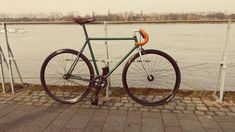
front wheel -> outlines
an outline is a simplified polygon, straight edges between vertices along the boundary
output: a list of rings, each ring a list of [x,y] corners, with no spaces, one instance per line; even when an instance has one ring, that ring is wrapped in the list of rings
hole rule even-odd
[[[141,50],[142,57],[142,61],[139,52],[131,57],[126,64],[123,70],[122,79],[124,88],[125,88],[129,96],[135,101],[143,105],[150,106],[155,106],[163,104],[169,101],[175,95],[178,90],[180,85],[181,79],[180,71],[177,64],[172,57],[165,53],[161,51],[155,50]]]
[[[90,90],[91,82],[94,76],[94,73],[93,68],[91,64],[87,58],[82,54],[81,54],[77,51],[69,49],[62,49],[54,52],[46,58],[41,68],[40,79],[41,79],[41,83],[44,89],[49,96],[53,99],[62,103],[74,103],[79,101],[86,97]],[[79,59],[71,74],[68,74],[68,71],[74,62],[78,55],[79,55]]]

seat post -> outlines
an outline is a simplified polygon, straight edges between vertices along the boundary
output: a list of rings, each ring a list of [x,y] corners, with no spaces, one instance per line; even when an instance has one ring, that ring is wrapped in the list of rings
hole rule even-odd
[[[85,24],[82,24],[82,25],[86,39],[88,39],[88,34],[86,29]]]

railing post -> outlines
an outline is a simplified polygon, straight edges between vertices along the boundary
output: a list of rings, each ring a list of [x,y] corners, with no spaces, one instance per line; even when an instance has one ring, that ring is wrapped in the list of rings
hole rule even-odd
[[[13,95],[15,92],[14,86],[15,84],[13,77],[12,62],[13,62],[17,71],[19,77],[23,87],[24,85],[23,80],[20,74],[19,69],[14,58],[14,56],[10,47],[8,39],[7,28],[6,24],[4,22],[2,23],[4,27],[5,37],[7,47],[8,61],[8,65],[7,65],[8,67],[10,79],[11,87]]]
[[[3,60],[2,56],[2,52],[0,52],[0,69],[1,75],[2,89],[3,91],[1,92],[6,93],[5,85],[5,81],[3,67],[3,61],[1,60]],[[0,48],[1,48],[1,47],[0,46]],[[1,51],[2,51],[2,50],[1,49]]]
[[[227,62],[228,45],[229,36],[231,25],[231,18],[228,22],[226,36],[224,48],[223,50],[222,61],[220,65],[220,68],[217,82],[214,92],[213,96],[214,94],[214,97],[218,100],[216,101],[222,102],[223,100],[224,93],[225,79],[226,74]],[[219,86],[220,84],[220,93],[218,98],[216,94],[216,93]]]
[[[106,66],[110,67],[109,66],[110,62],[109,64],[110,61],[109,54],[109,49],[107,40],[105,41],[106,51]],[[106,97],[110,97],[109,96],[111,92],[111,79],[109,75],[108,80],[108,86],[106,88]],[[106,39],[108,37],[107,30],[107,23],[108,22],[104,21],[104,25],[105,35]]]

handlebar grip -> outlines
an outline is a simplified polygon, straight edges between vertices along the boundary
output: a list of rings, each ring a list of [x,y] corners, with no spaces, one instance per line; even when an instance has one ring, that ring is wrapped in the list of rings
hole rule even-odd
[[[143,37],[143,41],[139,42],[136,42],[135,45],[141,46],[145,45],[148,41],[149,40],[149,36],[148,36],[147,32],[142,29],[139,29],[139,32],[142,37]]]

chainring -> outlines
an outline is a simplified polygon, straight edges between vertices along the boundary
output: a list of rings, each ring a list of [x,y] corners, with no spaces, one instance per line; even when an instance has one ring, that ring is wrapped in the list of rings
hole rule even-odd
[[[107,85],[107,79],[103,76],[98,76],[94,78],[93,81],[93,85],[95,89],[99,90],[105,88]]]

